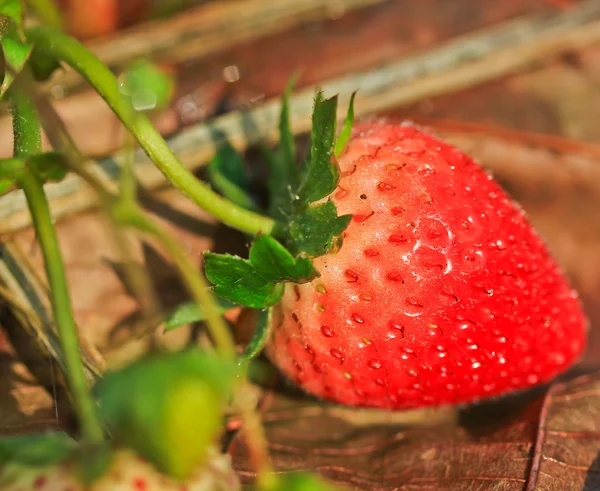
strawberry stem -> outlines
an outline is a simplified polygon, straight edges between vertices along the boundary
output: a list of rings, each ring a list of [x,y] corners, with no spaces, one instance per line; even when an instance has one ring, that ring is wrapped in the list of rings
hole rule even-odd
[[[103,432],[96,412],[95,403],[89,391],[79,353],[79,341],[75,322],[71,306],[69,290],[56,232],[41,179],[30,169],[24,165],[23,171],[18,175],[17,182],[24,191],[43,256],[49,285],[54,319],[58,330],[65,366],[66,376],[72,396],[75,409],[78,414],[82,437],[88,443],[96,443],[103,440]],[[42,151],[41,140],[41,130],[38,115],[34,104],[15,84],[10,91],[13,116],[14,148],[14,157],[22,159]],[[22,76],[28,77],[29,73],[25,72]]]
[[[234,360],[236,356],[235,345],[208,284],[187,257],[180,245],[163,229],[146,216],[131,199],[119,199],[112,208],[111,213],[117,222],[134,228],[157,240],[173,259],[190,293],[199,306],[203,308],[206,314],[207,326],[215,342],[218,351],[225,359]]]
[[[66,63],[84,77],[105,100],[124,125],[135,137],[145,152],[175,187],[179,189],[203,209],[224,223],[243,232],[253,234],[271,234],[275,224],[273,219],[245,209],[224,198],[211,190],[209,186],[196,178],[181,162],[171,150],[166,142],[147,117],[135,110],[130,102],[119,90],[119,82],[112,72],[91,52],[83,45],[73,38],[56,30],[45,27],[35,27],[27,30],[27,38],[48,56]]]

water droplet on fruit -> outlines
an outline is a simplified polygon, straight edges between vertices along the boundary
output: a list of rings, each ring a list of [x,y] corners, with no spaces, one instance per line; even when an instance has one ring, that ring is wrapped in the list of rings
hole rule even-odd
[[[479,362],[473,362],[471,365],[473,369],[477,369],[481,367],[481,363]]]
[[[408,375],[413,377],[417,377],[418,375],[418,373],[413,369],[409,369],[408,371]]]
[[[423,309],[424,307],[416,298],[412,297],[407,297],[405,300],[405,304],[412,309],[415,310],[419,311]],[[410,315],[412,314],[407,314]]]
[[[528,384],[533,385],[537,384],[539,380],[539,376],[535,374],[529,374],[526,379]]]
[[[337,359],[341,362],[343,362],[345,358],[342,352],[339,350],[335,348],[332,348],[330,351],[331,356],[332,356]]]
[[[368,361],[368,366],[373,369],[380,369],[382,366],[381,360],[373,359]]]
[[[505,364],[506,362],[506,358],[505,360],[504,356],[500,355],[498,358],[498,363],[501,364]]]
[[[447,383],[445,387],[446,389],[446,390],[450,391],[454,391],[455,387],[455,385],[451,383]]]
[[[404,336],[404,332],[405,328],[404,327],[399,321],[395,320],[391,320],[389,323],[390,327],[395,331],[399,331],[401,334],[403,338]]]
[[[411,355],[416,358],[417,356],[414,350],[410,348],[406,347],[405,347],[401,349],[403,352],[409,355]]]
[[[498,336],[496,340],[497,340],[497,342],[501,344],[505,344],[507,342],[507,338],[504,336]]]
[[[472,351],[477,350],[479,349],[479,345],[475,343],[474,343],[467,345],[467,349]]]
[[[362,317],[358,314],[352,314],[351,317],[352,320],[357,323],[362,324],[365,322],[364,318]]]
[[[322,325],[321,327],[321,331],[324,336],[329,337],[334,337],[334,333],[329,326],[325,325]]]
[[[503,240],[498,239],[491,244],[492,247],[500,251],[503,251],[507,249],[507,247]]]

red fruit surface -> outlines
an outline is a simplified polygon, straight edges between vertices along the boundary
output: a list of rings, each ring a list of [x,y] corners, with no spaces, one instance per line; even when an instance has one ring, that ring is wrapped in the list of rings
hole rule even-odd
[[[488,174],[458,149],[413,126],[378,121],[356,126],[350,143],[339,161],[342,174],[338,188],[330,196],[341,214],[354,215],[346,231],[340,252],[316,258],[314,263],[321,276],[312,282],[300,285],[287,284],[283,299],[275,311],[273,336],[267,349],[273,362],[304,390],[319,397],[344,404],[397,409],[467,402],[533,386],[555,377],[574,363],[585,346],[586,320],[577,296],[522,212]]]
[[[60,4],[64,12],[67,32],[80,39],[87,39],[111,33],[117,29],[119,18],[119,2],[116,0],[61,0]]]

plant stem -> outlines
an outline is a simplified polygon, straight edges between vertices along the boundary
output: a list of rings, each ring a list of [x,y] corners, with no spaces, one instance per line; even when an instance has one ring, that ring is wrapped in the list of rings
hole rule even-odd
[[[206,314],[207,326],[213,338],[218,352],[225,358],[231,361],[236,358],[235,344],[224,321],[219,308],[207,283],[189,260],[179,244],[164,230],[145,215],[133,201],[120,201],[113,208],[113,215],[118,223],[125,224],[147,234],[157,240],[171,256],[184,280],[190,293],[199,306],[203,308]]]
[[[88,443],[95,443],[103,440],[103,432],[96,413],[95,403],[89,391],[79,353],[79,343],[77,331],[71,307],[69,290],[56,232],[42,182],[38,176],[30,169],[24,169],[18,179],[18,183],[25,193],[39,243],[43,254],[50,290],[54,320],[58,329],[65,365],[66,376],[80,424],[83,439]],[[22,158],[41,152],[41,133],[39,120],[34,104],[15,85],[10,92],[13,114],[14,156]]]
[[[133,134],[149,157],[172,183],[203,209],[224,223],[243,232],[254,234],[260,233],[271,234],[275,224],[272,219],[245,209],[225,199],[211,190],[209,186],[197,179],[172,152],[167,143],[145,115],[136,112],[130,102],[119,90],[119,82],[111,71],[92,53],[78,41],[56,30],[42,27],[35,27],[27,30],[28,39],[49,56],[65,62],[82,75],[105,100],[129,131]]]
[[[27,2],[46,26],[58,29],[63,29],[63,20],[60,12],[53,0],[27,0]]]

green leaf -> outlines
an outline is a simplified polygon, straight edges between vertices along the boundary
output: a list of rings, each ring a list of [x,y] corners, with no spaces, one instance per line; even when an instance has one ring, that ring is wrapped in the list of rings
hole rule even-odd
[[[291,281],[300,283],[310,281],[318,275],[309,258],[303,256],[295,258],[278,242],[273,237],[260,235],[255,240],[251,247],[248,261],[236,256],[215,254],[208,251],[205,255],[205,266],[206,276],[213,285],[213,291],[218,295],[233,302],[253,308],[265,308],[274,304],[278,301],[282,293],[282,282]]]
[[[328,483],[318,476],[306,473],[292,473],[278,476],[278,481],[276,485],[268,490],[271,491],[342,491],[348,489],[335,483],[335,485]]]
[[[23,17],[23,11],[22,4],[21,0],[0,0],[0,16],[5,16],[9,18],[18,26],[22,25]]]
[[[70,438],[66,433],[60,432],[56,433],[40,434],[13,437],[8,437],[0,439],[0,464],[4,465],[10,462],[17,462],[22,464],[36,466],[49,465],[60,461],[68,457],[78,446],[77,442]]]
[[[290,281],[300,283],[309,281],[316,277],[318,274],[309,258],[300,256],[296,258],[282,245],[272,237],[260,235],[256,238],[250,250],[249,258],[250,262],[254,267],[256,272],[268,281],[280,282],[281,281]]]
[[[58,152],[46,152],[46,153],[35,155],[27,159],[27,163],[34,172],[36,172],[41,179],[46,182],[48,181],[55,182],[61,181],[67,175],[68,171],[63,155]]]
[[[150,355],[121,370],[107,374],[94,388],[100,402],[100,416],[109,427],[116,442],[132,449],[152,462],[161,471],[178,479],[185,479],[196,469],[204,463],[209,448],[214,444],[222,430],[222,419],[225,407],[231,395],[233,385],[239,370],[236,366],[212,354],[194,349],[176,353]]]
[[[248,192],[245,190],[249,189],[250,181],[247,170],[241,157],[229,142],[225,142],[219,148],[216,154],[210,162],[207,169],[209,178],[214,187],[226,198],[243,207],[249,209],[256,209],[255,204]]]
[[[246,365],[252,360],[258,356],[262,351],[265,345],[271,331],[272,308],[259,311],[254,333],[250,341],[240,356],[238,365],[242,366]]]
[[[12,180],[0,178],[0,195],[6,192],[12,188],[14,184]]]
[[[292,219],[289,226],[289,232],[295,248],[295,252],[304,252],[313,257],[319,256],[331,251],[332,247],[336,244],[335,238],[341,235],[348,225],[352,217],[351,215],[338,216],[335,205],[331,202],[327,202],[322,204],[308,207],[302,212],[295,214]]]
[[[337,138],[335,145],[335,156],[339,157],[345,148],[351,136],[354,119],[354,102],[356,91],[352,93],[349,104],[347,115],[345,120],[341,131]]]
[[[114,454],[108,442],[103,442],[99,444],[85,447],[75,454],[75,459],[79,476],[85,484],[90,484],[104,475],[108,471],[113,460]]]
[[[321,92],[317,92],[312,118],[311,147],[310,159],[304,173],[301,184],[297,192],[299,205],[307,205],[328,196],[336,187],[339,179],[339,169],[336,163],[332,162],[333,150],[336,128],[337,96],[324,100]]]
[[[23,34],[20,29],[21,17],[22,13],[19,1],[7,0],[0,2],[0,39],[4,58],[5,72],[0,90],[0,97],[6,92],[14,80],[15,76],[21,72],[31,53],[32,45],[26,42]]]
[[[165,332],[167,332],[178,327],[192,323],[206,320],[205,312],[197,302],[191,301],[180,304],[165,318]],[[222,298],[217,298],[218,304],[222,313],[235,307],[235,304]]]
[[[130,97],[132,104],[137,111],[146,111],[163,108],[168,105],[172,97],[174,90],[174,82],[172,77],[168,75],[156,65],[147,60],[140,60],[132,64],[123,75],[122,90],[126,95]]]
[[[256,308],[261,308],[272,305],[278,301],[282,292],[277,283],[268,280],[259,275],[249,261],[236,256],[216,254],[208,252],[204,254],[206,276],[213,285],[214,294],[238,304]]]

